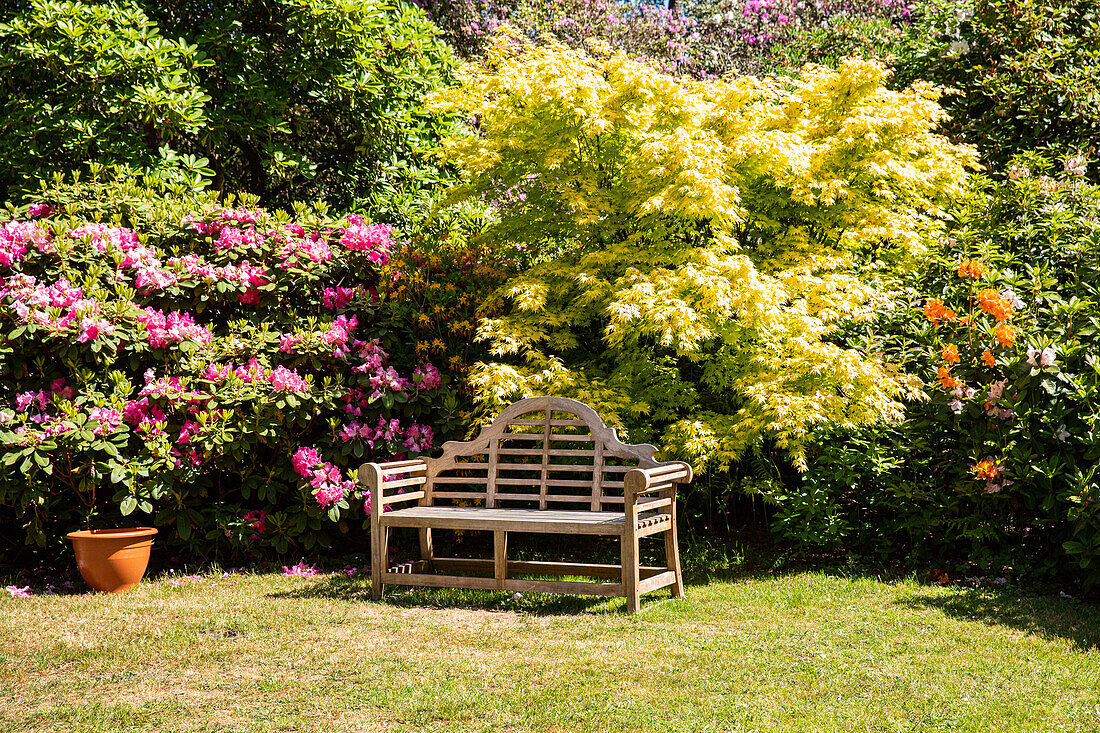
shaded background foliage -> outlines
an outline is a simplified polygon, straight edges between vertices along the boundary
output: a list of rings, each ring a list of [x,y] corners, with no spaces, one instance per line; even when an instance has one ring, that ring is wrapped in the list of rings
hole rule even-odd
[[[0,189],[12,194],[43,174],[74,169],[89,161],[154,167],[162,162],[162,146],[209,161],[213,189],[227,194],[252,193],[265,206],[288,206],[291,201],[323,199],[336,207],[392,208],[399,200],[422,197],[438,180],[438,172],[425,155],[447,123],[419,106],[424,93],[448,82],[454,68],[453,55],[421,12],[403,0],[295,0],[220,2],[190,1],[108,3],[34,0],[21,12],[0,20],[0,156],[8,163],[0,172]]]

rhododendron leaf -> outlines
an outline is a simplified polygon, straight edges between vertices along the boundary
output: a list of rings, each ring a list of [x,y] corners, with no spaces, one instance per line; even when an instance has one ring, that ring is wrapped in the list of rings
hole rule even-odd
[[[132,513],[133,513],[136,508],[138,503],[136,497],[131,495],[126,497],[121,501],[119,506],[120,512],[123,516],[127,516]]]
[[[192,527],[191,523],[184,513],[180,512],[176,517],[175,523],[178,535],[185,540],[191,537]]]

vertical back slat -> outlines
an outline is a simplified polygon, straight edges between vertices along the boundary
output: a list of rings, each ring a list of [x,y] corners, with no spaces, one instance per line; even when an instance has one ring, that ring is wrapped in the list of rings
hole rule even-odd
[[[549,451],[551,446],[552,416],[553,412],[548,400],[545,416],[543,436],[542,460],[539,493],[539,509],[544,511],[547,507],[547,503],[549,468]]]
[[[498,453],[500,438],[495,437],[490,440],[489,447],[486,492],[486,508],[494,508],[496,499],[496,489]]]
[[[603,441],[599,436],[595,436],[594,445],[592,484],[590,509],[593,511],[600,511],[602,506],[603,462],[603,453],[604,445]]]

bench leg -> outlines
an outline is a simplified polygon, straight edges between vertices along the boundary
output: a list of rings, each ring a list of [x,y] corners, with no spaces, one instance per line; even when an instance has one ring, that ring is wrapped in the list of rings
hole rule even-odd
[[[622,584],[628,613],[632,614],[638,612],[640,605],[639,585],[640,581],[639,557],[639,544],[634,523],[630,522],[630,515],[628,511],[627,520],[627,526],[621,539],[621,562]]]
[[[498,588],[504,589],[504,582],[507,577],[507,532],[503,531],[494,531],[494,578],[497,582]]]
[[[678,536],[675,512],[673,512],[671,528],[665,532],[665,543],[666,567],[675,573],[675,580],[670,589],[673,598],[683,598],[684,596],[681,566],[678,545]]]
[[[389,528],[382,526],[376,522],[372,522],[371,535],[371,562],[372,584],[372,599],[376,601],[381,600],[383,592],[382,574],[388,567],[388,544]]]
[[[421,559],[425,561],[428,569],[433,569],[434,553],[434,548],[431,528],[422,528],[419,532]]]

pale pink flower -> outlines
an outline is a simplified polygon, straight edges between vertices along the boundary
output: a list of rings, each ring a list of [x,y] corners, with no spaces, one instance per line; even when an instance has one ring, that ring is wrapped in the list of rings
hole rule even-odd
[[[31,597],[29,586],[24,587],[20,587],[13,585],[9,585],[5,587],[5,589],[11,597],[22,598],[26,598]]]
[[[280,338],[280,345],[279,350],[284,353],[294,353],[294,345],[299,342],[301,338],[292,334],[282,334]]]
[[[1083,156],[1079,154],[1065,160],[1064,165],[1065,172],[1070,175],[1079,177],[1084,176],[1087,168],[1086,162]]]
[[[295,370],[289,370],[283,366],[278,366],[271,373],[269,380],[274,390],[287,390],[297,392],[306,392],[311,391],[308,384]]]
[[[1055,361],[1056,353],[1053,349],[1049,348],[1041,350],[1034,348],[1028,348],[1027,353],[1027,364],[1038,367],[1040,366],[1044,367],[1053,365]]]

